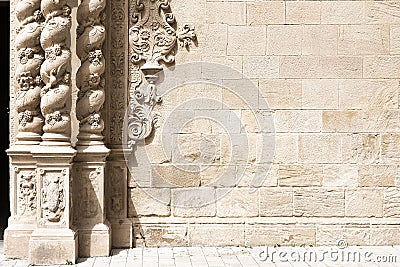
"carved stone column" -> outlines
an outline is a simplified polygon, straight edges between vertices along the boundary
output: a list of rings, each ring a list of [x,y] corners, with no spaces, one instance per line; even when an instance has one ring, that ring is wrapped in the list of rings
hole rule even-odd
[[[106,37],[106,31],[104,23],[104,11],[106,4],[106,0],[82,0],[78,8],[77,16],[78,26],[77,35],[78,33],[76,52],[81,61],[81,65],[78,70],[76,80],[79,91],[76,109],[77,118],[80,122],[77,146],[77,154],[74,167],[74,199],[81,204],[75,206],[74,213],[75,222],[78,228],[79,238],[79,257],[108,256],[111,248],[111,227],[106,218],[105,205],[105,164],[109,151],[104,144],[103,139],[104,121],[102,111],[105,100],[105,59],[103,51],[103,47]]]
[[[41,66],[40,73],[44,85],[41,91],[41,100],[40,107],[45,120],[43,128],[44,132],[40,146],[32,150],[33,157],[36,161],[36,177],[38,185],[38,198],[37,227],[32,234],[29,243],[29,263],[35,265],[43,265],[64,264],[68,261],[75,262],[78,255],[78,243],[77,234],[73,226],[72,217],[72,165],[73,159],[77,151],[71,147],[70,139],[71,131],[71,123],[70,114],[72,101],[70,76],[71,68],[70,34],[71,24],[70,7],[66,4],[68,0],[41,0],[41,11],[45,19],[40,40],[41,45],[45,52],[45,59]]]
[[[9,258],[25,258],[28,256],[29,238],[32,232],[36,227],[37,191],[36,166],[31,154],[31,150],[38,145],[41,139],[43,120],[40,111],[40,94],[43,84],[40,75],[40,68],[44,58],[44,52],[40,45],[40,36],[42,32],[42,27],[43,17],[40,10],[40,0],[19,0],[15,6],[15,15],[20,24],[16,29],[16,35],[14,45],[17,52],[17,59],[15,62],[15,71],[14,75],[15,79],[11,85],[15,90],[15,107],[18,118],[18,132],[16,136],[16,141],[7,152],[11,159],[10,192],[10,196],[11,216],[9,220],[9,226],[5,232],[5,255]]]

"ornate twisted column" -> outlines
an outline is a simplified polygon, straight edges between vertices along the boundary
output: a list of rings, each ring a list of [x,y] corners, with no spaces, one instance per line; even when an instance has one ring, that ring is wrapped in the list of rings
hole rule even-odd
[[[43,0],[41,4],[41,8],[45,21],[43,31],[40,38],[41,45],[45,52],[45,60],[42,65],[40,71],[41,77],[45,85],[42,89],[41,94],[41,103],[40,105],[42,113],[45,118],[45,124],[43,128],[44,134],[42,138],[46,144],[57,145],[61,144],[66,145],[70,145],[71,123],[70,117],[71,101],[71,82],[70,78],[71,66],[71,52],[67,44],[70,38],[71,19],[70,14],[70,7],[66,5],[67,0],[52,1],[54,0]]]
[[[15,88],[15,107],[18,118],[18,132],[16,136],[16,142],[7,152],[11,159],[10,192],[10,196],[11,216],[9,220],[9,226],[5,232],[5,256],[11,258],[25,258],[28,256],[29,238],[32,232],[36,227],[37,201],[38,190],[37,190],[36,165],[31,153],[31,150],[38,145],[41,139],[43,120],[40,111],[40,94],[43,84],[40,75],[40,68],[44,58],[44,52],[40,45],[40,37],[42,30],[43,17],[40,8],[40,0],[19,0],[15,6],[15,16],[20,23],[16,30],[16,35],[14,45],[17,52],[17,59],[15,62],[14,82],[11,87]]]
[[[41,91],[41,100],[40,107],[45,120],[43,131],[42,142],[38,148],[32,150],[33,157],[36,161],[37,172],[36,177],[38,184],[38,198],[37,227],[31,235],[29,243],[29,263],[35,265],[43,265],[64,264],[68,261],[75,262],[78,248],[77,235],[72,222],[72,184],[72,161],[77,152],[71,146],[70,142],[71,128],[71,120],[70,116],[72,96],[71,79],[71,65],[70,34],[71,24],[70,7],[66,4],[68,0],[41,0],[41,10],[45,19],[42,33],[40,37],[40,43],[45,52],[45,59],[41,67],[40,72],[44,85]]]
[[[80,122],[77,146],[77,153],[74,166],[74,196],[81,204],[75,206],[74,213],[79,235],[79,257],[108,256],[111,248],[111,233],[110,225],[106,218],[105,209],[105,189],[104,174],[106,158],[109,153],[103,142],[104,121],[102,111],[105,100],[105,59],[103,51],[103,46],[106,36],[106,32],[104,24],[104,11],[106,4],[106,0],[82,0],[78,8],[77,16],[78,26],[77,35],[78,35],[76,48],[77,54],[81,61],[81,65],[77,71],[76,82],[79,89],[76,107],[77,118]]]

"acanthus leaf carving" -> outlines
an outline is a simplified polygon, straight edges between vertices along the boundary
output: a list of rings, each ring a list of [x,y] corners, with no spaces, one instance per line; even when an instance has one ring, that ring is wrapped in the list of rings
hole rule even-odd
[[[36,170],[29,170],[27,171],[22,171],[17,174],[18,192],[18,203],[17,207],[18,211],[17,214],[20,216],[35,216],[36,214],[37,202],[36,204],[37,198]]]
[[[186,24],[178,31],[176,31],[175,18],[171,11],[170,5],[168,0],[138,0],[131,4],[130,13],[129,43],[130,49],[129,59],[130,71],[130,95],[128,115],[128,147],[134,146],[137,142],[146,138],[152,133],[154,126],[157,126],[159,114],[153,112],[153,108],[156,104],[161,102],[161,97],[157,95],[156,84],[160,74],[163,70],[163,64],[171,64],[175,62],[175,55],[178,43],[183,47],[189,48],[196,40],[195,28]],[[147,83],[146,86],[141,86],[142,82],[143,75]]]

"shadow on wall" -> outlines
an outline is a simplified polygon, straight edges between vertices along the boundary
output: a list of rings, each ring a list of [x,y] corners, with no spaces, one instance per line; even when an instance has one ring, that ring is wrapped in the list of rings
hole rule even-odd
[[[7,226],[7,220],[10,215],[9,198],[9,164],[8,157],[5,151],[9,145],[9,67],[9,32],[10,28],[9,13],[10,6],[9,2],[0,2],[0,35],[2,39],[0,42],[0,62],[1,67],[0,76],[0,121],[1,125],[0,138],[0,172],[2,175],[0,178],[0,233],[0,239],[3,239],[4,230]]]

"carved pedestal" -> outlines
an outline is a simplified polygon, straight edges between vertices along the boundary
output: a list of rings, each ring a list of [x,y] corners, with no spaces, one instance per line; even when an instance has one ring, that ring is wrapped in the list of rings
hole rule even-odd
[[[35,148],[38,145],[13,145],[7,152],[11,160],[10,198],[11,210],[11,216],[9,219],[9,227],[5,230],[4,243],[4,253],[7,258],[28,258],[29,242],[30,236],[36,227],[37,199],[38,192],[37,187],[36,163],[31,154],[31,150]]]
[[[81,146],[77,146],[77,155],[74,164],[74,203],[77,203],[74,207],[74,220],[78,228],[79,240],[79,257],[108,256],[111,248],[111,228],[109,223],[106,218],[105,209],[105,160],[110,151],[103,145],[97,146],[89,146],[85,147]]]
[[[107,203],[107,216],[112,226],[112,246],[118,248],[130,248],[133,244],[133,232],[132,221],[127,218],[128,211],[127,202],[127,189],[128,185],[127,176],[127,169],[124,157],[123,149],[117,146],[111,149],[110,156],[108,157],[106,173]]]
[[[78,241],[76,232],[73,228],[72,223],[72,178],[71,174],[72,168],[72,161],[76,153],[74,149],[69,146],[43,146],[41,145],[32,151],[33,158],[36,159],[37,165],[38,199],[38,210],[37,214],[38,228],[34,230],[29,241],[29,263],[35,265],[43,265],[64,264],[68,261],[75,262],[78,255]]]

